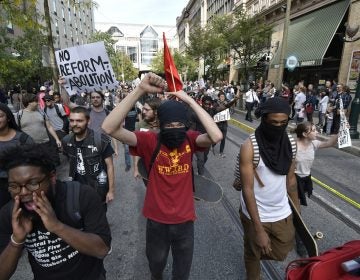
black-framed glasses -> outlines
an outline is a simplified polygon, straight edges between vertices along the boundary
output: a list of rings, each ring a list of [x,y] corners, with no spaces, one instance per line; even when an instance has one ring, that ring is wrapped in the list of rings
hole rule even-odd
[[[39,189],[41,185],[41,183],[45,181],[48,177],[46,175],[44,178],[37,182],[33,181],[25,184],[19,184],[10,182],[8,186],[8,190],[13,193],[16,194],[20,193],[23,186],[24,187],[30,191],[35,191]]]

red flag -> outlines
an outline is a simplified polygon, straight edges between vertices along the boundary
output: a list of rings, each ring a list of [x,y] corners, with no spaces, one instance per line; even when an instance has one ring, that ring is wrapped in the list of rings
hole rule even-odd
[[[169,92],[175,92],[183,89],[183,85],[178,73],[177,69],[175,65],[171,54],[169,49],[167,45],[167,42],[165,37],[165,33],[163,33],[164,51],[164,68],[166,81],[168,85]]]

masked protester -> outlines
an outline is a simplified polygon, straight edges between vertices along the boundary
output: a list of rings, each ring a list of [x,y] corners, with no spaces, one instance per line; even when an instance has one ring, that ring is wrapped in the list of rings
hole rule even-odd
[[[293,248],[295,236],[295,231],[292,220],[292,212],[288,200],[288,194],[299,210],[299,204],[295,172],[295,166],[296,144],[292,137],[286,132],[289,116],[291,110],[287,101],[280,97],[274,97],[261,104],[254,114],[261,119],[261,123],[255,131],[255,136],[259,151],[254,150],[250,137],[242,144],[240,152],[240,172],[242,185],[240,218],[244,228],[244,255],[247,279],[251,280],[260,279],[260,260],[269,259],[282,261]],[[259,164],[254,169],[253,162],[254,152],[259,152],[260,158]]]
[[[193,194],[192,165],[192,156],[196,151],[200,151],[221,140],[222,136],[221,132],[209,114],[188,95],[183,91],[170,93],[184,103],[173,100],[166,101],[160,105],[157,111],[160,127],[160,132],[150,131],[130,131],[125,129],[122,124],[127,114],[138,100],[147,93],[161,92],[166,83],[159,76],[149,73],[144,77],[139,85],[111,112],[102,125],[104,131],[120,141],[129,145],[131,154],[143,158],[148,174],[148,180],[143,212],[147,219],[146,238],[146,252],[152,279],[163,279],[162,274],[167,262],[167,257],[171,247],[173,258],[173,279],[188,279],[192,262],[194,239],[194,226],[195,214]],[[206,132],[202,134],[186,129],[187,119],[187,110],[183,103],[187,104],[195,113],[203,125]]]

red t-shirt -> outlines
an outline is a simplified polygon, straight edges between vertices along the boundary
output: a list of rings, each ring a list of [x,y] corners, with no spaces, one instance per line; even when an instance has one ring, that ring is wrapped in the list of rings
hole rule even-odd
[[[187,135],[192,144],[186,139],[182,145],[178,149],[170,150],[166,146],[161,145],[159,152],[152,166],[147,187],[143,211],[145,217],[164,224],[177,224],[189,221],[194,221],[196,217],[195,214],[193,194],[192,171],[192,154],[196,151],[203,151],[204,149],[196,146],[195,140],[200,133],[193,131],[188,131]],[[137,139],[137,147],[130,147],[130,154],[144,158],[143,159],[146,167],[148,170],[152,155],[157,145],[157,133],[150,131],[145,132],[139,131],[135,131]]]

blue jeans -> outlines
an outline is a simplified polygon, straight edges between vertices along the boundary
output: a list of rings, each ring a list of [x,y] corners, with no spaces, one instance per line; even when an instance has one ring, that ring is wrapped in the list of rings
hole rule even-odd
[[[131,167],[131,157],[129,151],[129,146],[127,144],[123,144],[124,148],[125,163],[126,167]]]
[[[146,234],[146,254],[149,262],[149,266],[151,274],[151,279],[156,280],[161,280],[164,268],[165,268],[170,248],[171,248],[173,260],[172,273],[172,280],[185,280],[189,278],[192,261],[194,244],[194,223],[191,221],[179,224],[164,224],[148,219],[147,221]]]

